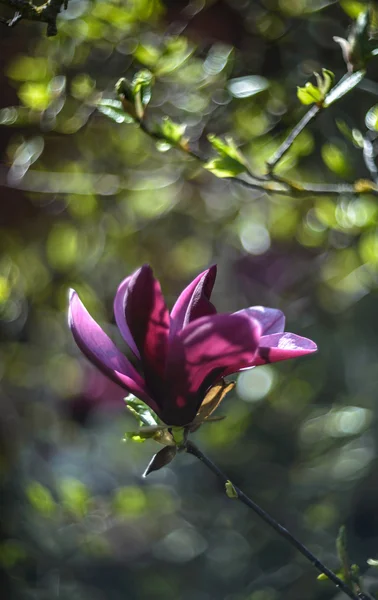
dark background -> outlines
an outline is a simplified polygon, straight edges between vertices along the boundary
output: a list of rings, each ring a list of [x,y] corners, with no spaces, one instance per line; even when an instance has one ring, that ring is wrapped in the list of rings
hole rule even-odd
[[[122,598],[164,600],[261,600],[334,598],[338,593],[329,582],[317,582],[314,568],[237,501],[228,500],[218,481],[190,456],[181,455],[168,467],[144,480],[140,477],[157,445],[122,443],[123,434],[135,426],[123,407],[122,391],[93,371],[77,351],[66,324],[67,287],[75,287],[90,311],[118,340],[111,309],[117,283],[143,263],[151,263],[171,306],[181,289],[200,271],[216,261],[220,270],[213,298],[219,311],[234,311],[254,303],[281,308],[287,314],[288,330],[315,339],[319,354],[254,370],[239,377],[236,389],[219,410],[226,420],[203,427],[193,438],[233,480],[294,533],[332,568],[339,569],[334,543],[341,524],[347,525],[350,559],[360,565],[367,591],[377,590],[375,570],[365,561],[378,556],[377,415],[377,273],[378,263],[377,200],[372,196],[290,198],[243,189],[205,172],[198,163],[174,149],[164,152],[134,125],[116,124],[95,110],[98,99],[112,97],[115,81],[146,66],[157,73],[148,118],[152,124],[165,115],[188,125],[187,133],[203,152],[210,152],[206,134],[232,135],[257,172],[264,172],[265,162],[306,110],[296,98],[296,89],[324,66],[341,78],[347,69],[333,35],[344,36],[364,4],[356,2],[259,1],[167,2],[140,0],[124,2],[72,0],[58,21],[58,36],[47,39],[44,26],[26,22],[1,32],[1,93],[0,330],[0,445],[2,587],[5,599],[117,600]],[[368,177],[361,150],[342,131],[366,133],[365,115],[377,103],[377,61],[372,61],[361,85],[324,113],[300,135],[278,172],[297,181],[336,182]],[[163,49],[171,35],[180,35],[178,47],[168,58]]]

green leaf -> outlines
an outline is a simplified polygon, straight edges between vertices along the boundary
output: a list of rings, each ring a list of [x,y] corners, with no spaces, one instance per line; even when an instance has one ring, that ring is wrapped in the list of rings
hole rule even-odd
[[[313,84],[309,82],[303,87],[297,87],[297,96],[301,103],[305,105],[309,105],[314,103],[318,103],[323,101],[323,95],[319,88],[313,85]]]
[[[326,107],[330,106],[333,103],[349,92],[360,83],[360,81],[364,78],[366,71],[362,69],[362,70],[351,73],[342,78],[339,83],[334,86],[332,90],[326,96],[324,100],[323,106]]]
[[[325,94],[329,92],[333,85],[335,77],[335,75],[332,71],[328,69],[322,68],[323,83],[320,87],[321,91]]]
[[[187,139],[183,138],[186,129],[186,125],[180,124],[174,122],[167,116],[162,119],[162,123],[158,125],[157,130],[159,134],[163,136],[168,143],[172,145],[182,145],[187,143]]]
[[[136,113],[139,119],[143,118],[145,109],[150,101],[152,93],[153,74],[147,70],[142,70],[137,73],[134,78],[131,84],[131,87],[134,100]]]
[[[216,158],[210,160],[203,166],[208,170],[218,177],[233,177],[243,172],[249,171],[246,160],[236,146],[234,141],[229,137],[224,141],[211,133],[208,137],[211,144],[218,154]]]
[[[121,101],[113,99],[105,99],[98,102],[97,106],[97,110],[112,120],[119,124],[124,123],[130,123],[134,122],[133,118],[126,112],[125,113],[124,107]]]
[[[325,581],[329,579],[328,576],[322,573],[317,577],[318,582],[319,581]],[[345,581],[345,578],[343,572],[337,572],[336,574],[338,578],[342,580],[343,581]]]
[[[144,434],[140,432],[126,432],[124,435],[123,441],[132,441],[138,443],[143,443],[148,439],[152,439],[154,434],[150,433],[148,434]]]
[[[159,425],[159,420],[155,412],[142,401],[131,394],[125,398],[126,406],[129,412],[135,417],[138,422],[138,426],[155,426]]]

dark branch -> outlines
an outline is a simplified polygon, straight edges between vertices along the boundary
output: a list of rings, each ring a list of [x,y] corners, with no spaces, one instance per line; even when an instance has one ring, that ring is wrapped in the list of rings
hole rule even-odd
[[[362,593],[356,593],[332,571],[325,566],[317,557],[292,534],[272,517],[263,509],[236,486],[228,478],[196,445],[189,441],[184,446],[186,451],[196,457],[202,462],[221,480],[224,485],[231,483],[233,490],[240,501],[254,511],[260,518],[277,532],[280,536],[284,538],[302,554],[317,569],[331,581],[350,598],[353,600],[369,600],[368,596]]]
[[[16,11],[13,17],[9,19],[1,18],[0,21],[9,27],[15,26],[20,20],[24,19],[41,22],[47,24],[47,36],[55,36],[57,33],[57,18],[59,14],[63,9],[67,9],[68,1],[70,0],[49,0],[44,4],[36,7],[31,0],[0,0],[0,3],[9,7]]]

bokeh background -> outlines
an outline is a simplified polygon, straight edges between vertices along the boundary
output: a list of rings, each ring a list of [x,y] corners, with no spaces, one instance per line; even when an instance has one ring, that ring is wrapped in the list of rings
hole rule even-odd
[[[144,444],[122,443],[125,432],[135,427],[122,402],[123,392],[92,369],[75,347],[66,323],[67,287],[75,287],[92,314],[117,338],[111,305],[118,283],[141,264],[149,262],[160,279],[169,305],[197,272],[216,262],[220,268],[213,299],[219,311],[234,311],[255,303],[281,308],[287,314],[288,330],[316,340],[319,354],[283,364],[264,366],[239,376],[236,389],[218,411],[228,419],[201,427],[193,439],[246,491],[334,569],[339,568],[334,542],[341,524],[347,527],[351,562],[359,563],[367,590],[378,590],[377,572],[366,561],[378,556],[377,366],[378,356],[378,199],[368,196],[290,198],[243,189],[206,173],[196,161],[147,137],[136,125],[112,122],[95,109],[100,98],[112,98],[115,81],[146,67],[155,72],[156,80],[147,117],[152,124],[166,115],[187,125],[187,133],[203,152],[211,152],[205,134],[233,135],[257,173],[304,112],[295,90],[324,66],[341,78],[347,69],[333,35],[344,37],[364,3],[290,0],[169,0],[71,0],[58,22],[59,35],[47,39],[44,26],[26,22],[1,31],[1,87],[0,336],[0,384],[1,586],[5,600],[178,600],[228,600],[329,599],[339,594],[328,582],[317,582],[315,569],[243,506],[227,498],[219,482],[194,458],[181,454],[171,465],[143,480],[140,475],[157,447],[152,441]],[[375,139],[378,67],[373,61],[363,82],[301,134],[280,167],[280,173],[301,181],[326,182],[350,181],[367,177],[357,132]]]

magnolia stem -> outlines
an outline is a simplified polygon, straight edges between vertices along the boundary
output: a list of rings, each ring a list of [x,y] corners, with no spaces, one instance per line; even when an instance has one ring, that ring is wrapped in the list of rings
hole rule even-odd
[[[330,580],[352,600],[369,600],[368,596],[362,593],[356,593],[332,571],[325,566],[317,557],[292,534],[265,511],[234,484],[232,483],[233,488],[236,493],[239,500],[254,511],[259,517],[298,550],[316,568]],[[231,480],[194,444],[188,440],[185,445],[185,450],[200,460],[225,484]]]

